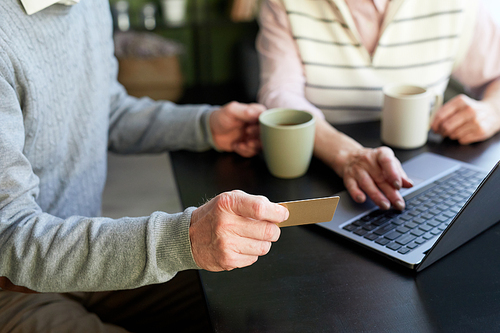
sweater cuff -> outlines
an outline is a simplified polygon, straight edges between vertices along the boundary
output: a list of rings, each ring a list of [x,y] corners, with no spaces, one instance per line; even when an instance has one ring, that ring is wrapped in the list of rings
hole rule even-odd
[[[218,148],[215,143],[213,139],[213,137],[210,125],[210,115],[216,110],[220,108],[220,106],[214,106],[204,112],[201,118],[202,124],[203,128],[204,127],[208,142],[211,147],[215,150],[219,152],[224,152]]]
[[[155,238],[157,239],[156,250],[156,254],[157,264],[159,269],[169,273],[190,269],[201,269],[196,264],[194,260],[191,248],[191,244],[189,234],[189,230],[192,213],[197,207],[189,207],[184,212],[172,215],[161,212],[156,214],[165,214],[166,218],[158,218]]]

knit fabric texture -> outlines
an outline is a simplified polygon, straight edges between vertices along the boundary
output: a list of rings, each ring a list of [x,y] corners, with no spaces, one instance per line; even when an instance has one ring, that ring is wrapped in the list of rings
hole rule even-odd
[[[106,177],[106,158],[108,149],[118,153],[146,153],[185,149],[200,151],[210,148],[211,136],[208,124],[208,117],[213,107],[206,105],[179,106],[169,102],[158,102],[145,98],[139,99],[128,96],[117,80],[117,62],[113,54],[112,23],[108,0],[85,0],[73,6],[53,5],[29,17],[18,0],[2,0],[0,4],[0,276],[7,276],[14,284],[45,292],[93,291],[135,288],[143,285],[168,281],[178,271],[197,267],[192,256],[188,230],[193,207],[178,214],[155,212],[146,217],[113,219],[100,217],[101,197]]]

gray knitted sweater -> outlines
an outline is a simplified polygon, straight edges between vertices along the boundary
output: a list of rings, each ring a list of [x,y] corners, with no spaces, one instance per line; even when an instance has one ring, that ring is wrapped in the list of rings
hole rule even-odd
[[[19,0],[1,0],[0,5],[0,276],[8,277],[14,284],[45,292],[90,291],[125,289],[169,280],[177,271],[197,267],[192,257],[188,232],[192,208],[174,215],[158,211],[146,217],[113,219],[100,217],[101,195],[105,181],[107,149],[121,153],[156,152],[181,149],[202,150],[210,148],[210,135],[207,120],[211,106],[180,106],[170,103],[129,97],[116,80],[117,63],[113,55],[112,26],[108,0],[85,0],[74,6],[55,5],[28,17]]]

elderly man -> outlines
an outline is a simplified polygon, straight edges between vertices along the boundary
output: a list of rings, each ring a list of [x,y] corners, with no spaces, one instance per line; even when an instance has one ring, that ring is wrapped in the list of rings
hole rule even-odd
[[[173,103],[131,98],[117,81],[117,62],[113,55],[112,24],[108,0],[89,0],[75,1],[5,0],[0,2],[0,286],[0,332],[52,332],[197,331],[209,329],[196,271],[188,269],[229,270],[250,265],[270,250],[271,243],[278,239],[280,231],[276,224],[287,219],[288,210],[263,198],[236,191],[221,194],[198,208],[191,207],[178,214],[155,212],[146,217],[111,219],[100,216],[101,196],[105,181],[107,150],[127,154],[181,149],[204,150],[212,147],[225,151],[234,151],[244,156],[252,156],[259,150],[257,119],[264,108],[258,104],[245,105],[234,102],[221,108],[204,105],[177,106]]]

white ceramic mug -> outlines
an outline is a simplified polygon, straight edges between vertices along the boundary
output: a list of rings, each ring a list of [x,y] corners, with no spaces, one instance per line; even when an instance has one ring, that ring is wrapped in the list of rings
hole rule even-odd
[[[383,143],[395,148],[406,149],[413,149],[423,146],[427,141],[431,121],[435,111],[442,105],[442,96],[434,94],[431,90],[420,86],[405,84],[391,84],[383,88],[384,96],[384,103],[382,111],[381,132],[381,139]]]

